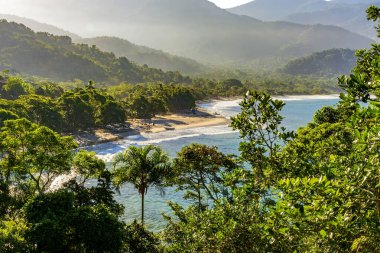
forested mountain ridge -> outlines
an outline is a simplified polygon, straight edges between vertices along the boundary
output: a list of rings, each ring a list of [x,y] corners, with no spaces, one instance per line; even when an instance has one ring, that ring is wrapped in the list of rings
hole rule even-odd
[[[66,36],[56,36],[46,33],[36,33],[22,24],[12,23],[2,20],[0,23],[0,68],[14,70],[24,74],[40,76],[59,81],[65,81],[79,79],[84,81],[93,80],[100,83],[117,84],[124,81],[131,83],[155,81],[170,82],[189,82],[189,78],[183,76],[177,72],[165,72],[159,69],[155,69],[134,64],[124,57],[117,58],[114,54],[103,52],[94,46],[91,47],[84,44],[73,44],[71,38]]]
[[[319,24],[339,26],[352,32],[360,34],[376,40],[376,34],[373,28],[373,23],[368,21],[364,14],[366,9],[372,4],[377,4],[380,2],[376,0],[333,0],[331,1],[317,0],[256,0],[251,2],[234,8],[228,9],[230,12],[241,15],[245,15],[267,21],[275,21],[282,20],[301,24],[310,25]]]
[[[136,45],[127,40],[114,37],[101,36],[103,37],[99,37],[82,39],[75,40],[75,42],[91,45],[95,45],[101,50],[114,53],[118,57],[125,57],[138,64],[146,64],[150,67],[158,68],[169,71],[179,71],[186,74],[194,74],[203,72],[208,68],[194,60],[188,58],[175,56],[162,51],[143,46]]]
[[[295,59],[287,63],[281,71],[288,74],[297,75],[311,75],[309,74],[319,75],[336,76],[350,73],[350,70],[356,65],[355,51],[348,49],[332,49],[324,51],[315,53],[308,56]]]
[[[109,37],[105,36],[92,38],[82,38],[78,35],[49,24],[41,23],[32,19],[30,19],[13,15],[0,14],[0,19],[4,19],[10,22],[22,23],[36,32],[46,32],[54,35],[63,36],[69,36],[76,43],[92,45],[96,45],[100,50],[113,53],[118,57],[126,57],[130,60],[138,64],[142,65],[146,64],[150,67],[157,68],[167,71],[179,71],[185,74],[192,74],[204,72],[207,67],[191,59],[172,55],[165,52],[147,47],[134,44],[126,40],[115,37]]]
[[[219,8],[206,0],[159,0],[144,0],[136,1],[128,0],[96,1],[84,0],[80,1],[36,0],[32,2],[23,0],[15,0],[13,4],[20,4],[20,9],[14,14],[22,15],[37,19],[43,17],[41,21],[56,25],[85,37],[104,36],[115,36],[127,39],[134,43],[160,49],[176,55],[189,57],[202,63],[230,65],[236,64],[243,65],[262,58],[289,58],[297,56],[303,56],[311,53],[333,48],[347,48],[356,49],[368,47],[373,41],[365,37],[331,26],[313,26],[294,24],[286,22],[265,22],[245,16],[236,15]]]

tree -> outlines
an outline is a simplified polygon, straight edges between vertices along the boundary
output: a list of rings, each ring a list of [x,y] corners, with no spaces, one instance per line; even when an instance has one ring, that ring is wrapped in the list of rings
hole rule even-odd
[[[48,128],[36,125],[25,119],[8,120],[0,133],[0,152],[2,155],[0,161],[0,170],[6,184],[15,187],[15,191],[19,190],[28,195],[40,194],[46,191],[52,182],[54,178],[71,170],[72,150],[78,146],[71,137],[62,137]]]
[[[195,108],[196,104],[195,103],[195,99],[193,95],[189,90],[184,87],[177,86],[173,86],[170,91],[169,89],[168,100],[168,108],[170,112],[176,112],[186,110],[188,110],[192,108]]]
[[[124,123],[126,120],[126,113],[124,109],[117,102],[109,100],[107,100],[107,102],[101,106],[100,111],[100,120],[102,125],[105,125],[119,123]]]
[[[256,182],[256,187],[262,187],[262,190],[267,191],[267,187],[271,184],[271,180],[273,173],[273,168],[281,167],[281,163],[277,156],[281,150],[281,144],[285,143],[295,136],[293,132],[287,132],[285,128],[280,125],[283,119],[280,112],[285,105],[284,101],[272,99],[269,94],[255,91],[248,91],[240,105],[242,110],[237,116],[231,118],[232,122],[231,125],[234,130],[239,130],[242,141],[239,146],[242,159],[250,163]]]
[[[169,170],[171,166],[169,157],[163,152],[161,148],[151,145],[143,147],[138,147],[132,146],[123,152],[116,155],[113,161],[114,169],[114,178],[115,184],[119,187],[126,183],[132,183],[138,191],[141,196],[141,223],[144,224],[144,198],[150,186],[162,187],[164,181],[170,172]]]
[[[197,204],[199,213],[203,209],[205,200],[209,200],[216,201],[223,197],[228,197],[229,193],[224,185],[223,174],[230,172],[237,166],[232,158],[219,152],[216,147],[210,147],[200,144],[191,144],[190,146],[186,146],[177,154],[177,158],[175,158],[173,168],[173,174],[171,180],[173,184],[178,186],[178,190],[186,190],[185,199],[193,199]]]
[[[149,119],[153,117],[154,115],[151,104],[149,102],[145,96],[141,94],[135,94],[129,99],[128,104],[128,108],[132,117],[140,119]]]
[[[26,83],[20,78],[16,77],[8,76],[5,84],[1,86],[0,94],[2,98],[8,99],[10,100],[14,100],[18,98],[22,95],[27,95],[25,94],[31,93],[32,89],[31,85]]]
[[[94,111],[90,104],[86,100],[88,99],[86,94],[80,94],[72,92],[65,92],[60,98],[58,102],[58,106],[59,106],[61,110],[69,131],[73,131],[77,130],[86,129],[95,125],[94,115]]]
[[[89,152],[85,150],[79,150],[77,154],[75,156],[73,160],[73,169],[79,176],[80,177],[79,182],[80,185],[84,185],[89,179],[96,179],[102,175],[105,171],[106,170],[106,166],[104,161],[96,157],[96,153],[94,152]]]
[[[26,221],[30,224],[30,229],[26,235],[27,240],[33,247],[36,252],[120,252],[122,248],[122,242],[124,235],[124,224],[118,220],[118,217],[105,206],[100,204],[94,205],[83,203],[78,203],[76,194],[65,190],[39,195],[29,201],[25,208]]]
[[[4,126],[4,122],[7,120],[13,120],[18,118],[18,115],[10,111],[2,109],[0,109],[0,127],[3,127]]]
[[[48,127],[56,131],[61,131],[64,129],[65,123],[63,120],[63,117],[59,111],[57,104],[53,99],[46,97],[35,95],[30,95],[26,96],[22,96],[18,101],[25,109],[26,115],[28,119],[34,123]]]
[[[17,218],[13,220],[6,218],[0,218],[0,252],[8,253],[31,252],[31,246],[26,239],[26,235],[28,228],[26,222],[23,218]]]
[[[140,253],[144,252],[155,253],[161,252],[159,249],[160,243],[159,239],[151,232],[146,230],[143,225],[139,225],[136,221],[126,227],[125,238],[124,242],[125,244],[125,248],[127,253]]]
[[[63,88],[54,83],[50,82],[41,82],[40,84],[39,82],[35,88],[35,94],[38,95],[53,98],[57,98],[61,96],[64,92]]]
[[[123,246],[123,242],[125,235],[124,223],[118,220],[123,212],[122,206],[113,199],[114,192],[111,182],[111,174],[105,168],[105,163],[101,160],[95,157],[95,153],[81,150],[75,157],[72,162],[72,167],[79,176],[62,185],[60,189],[46,192],[31,197],[23,208],[23,213],[28,224],[28,228],[25,237],[34,250],[38,252],[120,252]],[[90,177],[93,181],[90,186],[84,184]],[[97,179],[97,184],[93,183]]]

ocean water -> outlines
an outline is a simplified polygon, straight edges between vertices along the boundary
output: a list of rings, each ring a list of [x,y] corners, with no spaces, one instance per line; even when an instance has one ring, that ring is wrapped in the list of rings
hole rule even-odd
[[[221,152],[232,154],[238,154],[239,138],[239,133],[235,132],[228,126],[212,126],[210,127],[202,127],[158,133],[132,136],[120,141],[92,146],[86,149],[96,152],[98,156],[108,162],[112,161],[112,157],[117,153],[132,145],[144,145],[153,144],[162,147],[171,157],[175,157],[176,153],[183,147],[192,143],[199,143],[218,147]],[[311,121],[314,113],[316,111],[324,106],[334,105],[339,101],[337,96],[290,96],[280,98],[286,102],[286,105],[282,112],[284,118],[283,125],[288,129],[295,130]],[[158,231],[164,228],[165,222],[162,216],[163,212],[170,215],[171,211],[167,203],[169,201],[176,202],[186,206],[187,202],[182,198],[183,192],[176,192],[174,188],[166,188],[164,196],[156,188],[149,188],[145,200],[145,221],[147,228],[153,231]],[[125,213],[124,218],[127,223],[132,221],[141,217],[141,204],[140,197],[132,185],[127,185],[121,188],[121,192],[114,197],[125,206]],[[199,106],[213,113],[217,113],[228,118],[240,112],[239,100],[233,101],[217,101],[201,104]]]

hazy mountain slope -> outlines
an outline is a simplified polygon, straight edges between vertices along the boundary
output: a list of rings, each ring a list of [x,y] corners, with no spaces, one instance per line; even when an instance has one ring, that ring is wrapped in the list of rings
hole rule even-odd
[[[142,65],[142,64],[146,64],[151,67],[158,68],[165,70],[175,71],[179,71],[182,73],[190,74],[194,74],[206,71],[208,69],[199,63],[191,59],[172,55],[159,50],[152,49],[144,46],[140,46],[132,43],[127,40],[122,39],[115,37],[104,37],[99,37],[84,39],[76,40],[77,43],[84,43],[90,45],[95,45],[102,50],[105,51],[114,53],[117,57],[126,57],[132,61]]]
[[[372,0],[334,0],[330,1],[320,0],[257,0],[234,8],[228,9],[230,12],[242,15],[245,15],[261,19],[266,21],[275,20],[283,20],[296,23],[312,25],[316,24],[333,25],[341,27],[353,32],[375,39],[376,39],[376,34],[373,28],[373,23],[366,19],[365,10],[372,4],[379,5],[380,1]]]
[[[349,74],[351,69],[356,65],[355,50],[345,49],[332,49],[321,52],[314,53],[308,56],[292,60],[287,64],[285,66],[281,71],[288,74],[298,75],[299,74],[309,74],[320,75],[335,76],[343,74]]]
[[[32,2],[24,0],[13,0],[12,3],[19,7],[13,11],[34,18],[43,17],[42,21],[53,24],[87,37],[110,35],[128,39],[134,43],[160,49],[173,54],[188,57],[204,63],[221,64],[225,65],[236,63],[243,64],[259,58],[268,58],[301,56],[314,52],[334,48],[362,48],[368,46],[372,41],[366,38],[335,27],[325,26],[310,26],[300,25],[283,22],[267,23],[251,18],[232,14],[215,6],[206,0],[112,0],[108,1],[96,0],[69,0],[65,1],[51,0],[36,0]]]
[[[46,32],[54,35],[63,36],[68,36],[75,40],[81,39],[81,37],[80,36],[52,25],[41,23],[32,19],[30,19],[13,15],[1,14],[0,15],[0,19],[4,19],[8,21],[19,23],[23,24],[31,29],[36,32]]]
[[[331,8],[346,7],[354,5],[365,5],[367,6],[378,1],[375,0],[328,0],[330,1],[322,0],[254,0],[254,1],[232,8],[227,9],[229,12],[241,15],[246,15],[252,17],[257,18],[264,21],[273,21],[284,20],[287,16],[292,15],[298,13],[309,13],[317,11],[321,11],[326,10]]]
[[[232,8],[228,9],[229,12],[241,15],[245,15],[257,18],[264,21],[275,21],[282,20],[289,15],[300,12],[307,12],[312,11],[321,10],[327,7],[329,3],[323,0],[257,0]]]
[[[114,54],[102,52],[95,47],[90,47],[84,44],[79,45],[73,44],[70,38],[66,36],[55,36],[45,33],[36,33],[22,24],[12,23],[2,20],[0,23],[0,68],[15,70],[25,74],[41,76],[60,81],[65,81],[79,79],[86,81],[91,79],[95,81],[110,84],[118,83],[123,81],[132,83],[152,81],[175,82],[186,82],[190,80],[182,76],[177,72],[164,72],[160,70],[137,65],[131,62],[126,57],[116,58]]]
[[[88,39],[84,39],[75,34],[51,25],[38,22],[34,20],[13,15],[0,14],[0,19],[5,19],[5,20],[23,24],[28,27],[37,32],[46,32],[54,35],[63,36],[68,36],[72,38],[74,42],[87,44],[91,45],[95,45],[103,51],[112,52],[119,57],[123,56],[141,65],[146,64],[151,67],[158,68],[168,71],[179,71],[183,73],[190,74],[200,73],[205,70],[206,67],[195,61],[187,58],[174,56],[159,50],[152,49],[147,47],[136,45],[128,41],[113,37],[99,37]]]
[[[292,22],[303,24],[333,24],[342,27],[346,29],[371,38],[375,39],[377,35],[374,28],[374,23],[367,20],[364,14],[369,5],[367,4],[360,4],[356,5],[348,5],[337,7],[332,8],[325,10],[308,13],[306,12],[293,14],[285,18],[285,20]],[[376,5],[380,5],[380,2],[376,2]]]

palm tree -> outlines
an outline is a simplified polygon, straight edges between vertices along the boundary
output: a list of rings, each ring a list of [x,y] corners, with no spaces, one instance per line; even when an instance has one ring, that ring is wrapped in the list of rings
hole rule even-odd
[[[125,183],[132,183],[141,196],[141,213],[142,211],[141,220],[142,224],[144,224],[144,198],[150,186],[162,187],[165,177],[169,175],[170,171],[170,159],[166,153],[159,147],[148,145],[149,146],[139,147],[131,146],[124,151],[116,155],[113,161],[114,169],[114,180],[115,184],[118,188]]]

